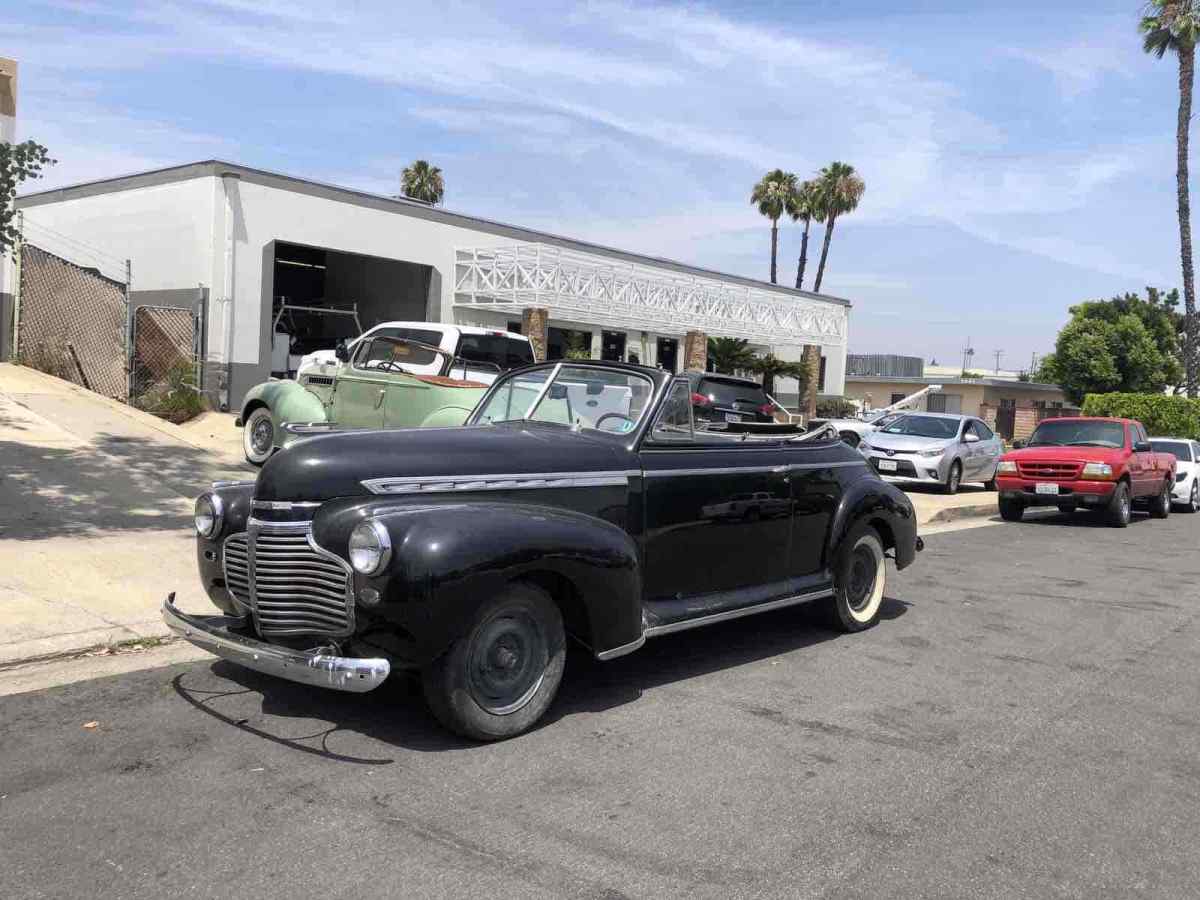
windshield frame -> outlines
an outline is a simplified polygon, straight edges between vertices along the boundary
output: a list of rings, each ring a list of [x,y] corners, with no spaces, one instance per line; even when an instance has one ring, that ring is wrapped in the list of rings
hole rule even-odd
[[[532,422],[540,426],[556,427],[626,440],[632,449],[647,431],[676,376],[664,370],[654,369],[634,364],[608,361],[558,359],[509,370],[496,379],[485,394],[480,399],[465,424],[469,426],[490,425],[518,422]],[[582,428],[557,422],[530,419],[529,414],[536,410],[563,368],[581,368],[640,377],[650,384],[650,394],[635,427],[627,432],[616,432],[591,428]],[[493,398],[511,379],[527,376],[540,370],[549,370],[549,375],[523,417],[484,423],[480,421],[481,414]]]

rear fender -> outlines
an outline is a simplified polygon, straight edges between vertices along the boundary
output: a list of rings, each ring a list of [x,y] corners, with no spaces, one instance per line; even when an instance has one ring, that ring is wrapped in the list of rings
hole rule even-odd
[[[830,569],[843,540],[851,529],[860,522],[868,522],[884,533],[885,542],[894,543],[896,566],[901,569],[912,563],[916,554],[917,525],[915,512],[911,502],[903,492],[892,485],[871,477],[864,477],[850,483],[841,497],[833,519],[825,552],[825,565]]]
[[[360,618],[378,624],[390,623],[411,636],[411,664],[423,665],[438,657],[465,633],[479,605],[512,582],[524,579],[559,585],[567,596],[556,596],[577,636],[598,653],[638,641],[642,634],[641,577],[637,546],[623,529],[595,517],[559,508],[520,503],[434,501],[424,497],[407,502],[397,499],[368,501],[320,513],[314,522],[314,540],[345,558],[351,529],[364,519],[375,518],[387,528],[393,550],[385,572],[372,578],[356,577],[359,586],[372,586],[382,594],[379,604],[360,612]]]

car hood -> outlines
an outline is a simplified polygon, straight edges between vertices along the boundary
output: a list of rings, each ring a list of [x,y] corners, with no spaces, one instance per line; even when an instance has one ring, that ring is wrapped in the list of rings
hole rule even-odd
[[[626,471],[637,468],[635,455],[622,444],[620,437],[573,431],[564,426],[529,423],[509,423],[492,425],[335,432],[297,441],[274,455],[262,468],[255,489],[255,499],[278,501],[317,501],[371,493],[361,483],[368,479],[473,475],[513,475]]]
[[[920,450],[943,449],[955,443],[955,439],[921,437],[912,435],[894,434],[888,434],[878,430],[870,433],[867,439],[871,447],[883,450],[893,450],[899,452],[915,452]]]

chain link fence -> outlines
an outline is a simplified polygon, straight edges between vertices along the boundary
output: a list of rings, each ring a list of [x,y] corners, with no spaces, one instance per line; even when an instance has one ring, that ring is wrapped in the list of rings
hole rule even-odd
[[[131,388],[133,397],[140,397],[153,386],[184,370],[193,384],[197,383],[195,370],[197,355],[195,345],[197,329],[194,312],[187,308],[141,306],[135,310],[133,322],[133,346]]]
[[[127,285],[101,274],[95,269],[81,266],[26,242],[21,246],[16,357],[18,362],[75,383],[95,392],[124,401],[128,399],[126,336],[128,316]]]

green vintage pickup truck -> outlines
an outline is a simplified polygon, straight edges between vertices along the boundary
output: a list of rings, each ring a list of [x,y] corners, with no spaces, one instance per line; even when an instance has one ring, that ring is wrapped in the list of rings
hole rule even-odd
[[[351,352],[339,347],[337,368],[330,374],[303,373],[300,380],[278,379],[259,384],[246,394],[237,424],[242,426],[245,458],[254,465],[263,465],[273,452],[302,437],[339,428],[370,428],[461,425],[495,378],[478,379],[451,376],[460,369],[452,354],[431,345],[405,338],[378,335],[357,341]],[[413,369],[436,374],[414,374]]]

